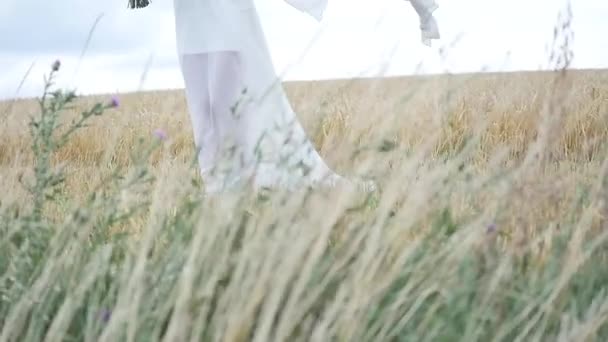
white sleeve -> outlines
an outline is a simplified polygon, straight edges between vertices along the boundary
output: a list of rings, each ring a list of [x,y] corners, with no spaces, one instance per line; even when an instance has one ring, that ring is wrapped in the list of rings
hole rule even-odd
[[[314,17],[318,21],[320,22],[327,7],[328,0],[285,0],[285,2],[293,7]]]
[[[439,28],[435,18],[434,19],[433,13],[438,7],[434,0],[405,0],[409,1],[414,8],[420,18],[420,27],[421,31],[422,41],[425,45],[431,45],[431,40],[440,38]]]

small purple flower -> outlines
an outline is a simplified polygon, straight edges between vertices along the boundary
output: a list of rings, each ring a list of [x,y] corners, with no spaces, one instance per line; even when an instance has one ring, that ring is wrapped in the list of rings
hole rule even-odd
[[[60,60],[56,60],[52,65],[52,70],[53,72],[57,72],[60,68],[61,64]]]
[[[103,309],[100,314],[100,318],[103,323],[107,323],[110,320],[112,312],[110,310],[106,309]]]
[[[164,130],[160,129],[156,129],[153,133],[154,136],[158,139],[162,141],[166,140],[167,138],[167,134]]]
[[[116,108],[120,105],[120,102],[118,97],[117,96],[113,96],[111,99],[110,103],[111,107]]]
[[[486,231],[489,234],[491,234],[497,231],[497,225],[494,223],[492,223],[487,226]]]

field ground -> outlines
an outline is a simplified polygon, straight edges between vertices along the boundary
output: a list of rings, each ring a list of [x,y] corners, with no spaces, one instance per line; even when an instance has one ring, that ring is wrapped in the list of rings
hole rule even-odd
[[[120,106],[96,117],[53,156],[53,164],[63,166],[67,176],[58,196],[44,209],[49,221],[61,226],[79,206],[85,206],[96,186],[119,167],[128,175],[138,169],[131,159],[140,138],[151,142],[154,129],[164,129],[169,137],[150,158],[151,186],[147,191],[116,190],[114,210],[145,202],[146,210],[125,220],[106,224],[111,233],[134,233],[132,258],[126,258],[106,301],[85,296],[73,298],[55,329],[70,336],[103,334],[109,340],[124,333],[141,338],[161,331],[176,340],[207,334],[222,341],[279,340],[286,337],[344,341],[413,340],[569,340],[600,339],[607,334],[608,301],[605,296],[606,220],[608,213],[608,70],[549,73],[482,74],[287,83],[286,91],[303,124],[328,163],[346,175],[362,174],[379,179],[383,192],[367,200],[356,194],[314,194],[312,199],[285,199],[278,195],[261,204],[256,201],[205,203],[202,216],[181,215],[186,197],[192,196],[200,186],[193,163],[193,144],[183,91],[161,91],[120,95]],[[31,209],[32,199],[18,179],[31,179],[34,161],[27,122],[39,109],[33,100],[0,103],[0,188],[3,192],[0,208]],[[110,305],[118,317],[104,329],[92,323],[90,311],[83,322],[74,324],[79,300]],[[142,250],[163,254],[180,266],[197,268],[193,275],[176,266],[176,276],[166,288],[144,285],[144,274],[161,284],[168,266],[156,255],[142,262]],[[228,245],[239,239],[228,232],[230,226],[245,228],[246,246],[235,261]],[[79,98],[64,119],[77,118],[79,112],[110,95]],[[25,304],[0,306],[0,314],[15,322]],[[157,227],[187,227],[190,233],[174,238]],[[230,263],[235,268],[222,293],[215,288]],[[165,240],[165,254],[148,249],[153,239]],[[78,290],[78,275],[69,275],[74,283],[46,279]],[[213,305],[203,300],[208,292],[218,299]],[[137,309],[128,310],[128,296],[133,296]],[[127,317],[140,317],[124,326],[119,322]],[[327,249],[336,253],[328,264]],[[82,250],[83,261],[91,254]],[[104,215],[88,213],[100,220]],[[22,331],[43,331],[29,327]]]

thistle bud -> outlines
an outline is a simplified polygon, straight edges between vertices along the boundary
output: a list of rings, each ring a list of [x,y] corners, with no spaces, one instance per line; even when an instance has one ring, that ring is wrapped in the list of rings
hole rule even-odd
[[[61,64],[60,60],[56,60],[52,65],[52,70],[53,72],[57,72],[60,68]]]

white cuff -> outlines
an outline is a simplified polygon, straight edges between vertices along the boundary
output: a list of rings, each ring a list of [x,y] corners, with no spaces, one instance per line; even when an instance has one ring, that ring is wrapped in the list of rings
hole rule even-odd
[[[328,4],[328,0],[285,0],[288,4],[302,12],[304,12],[310,15],[318,21],[321,21]]]

